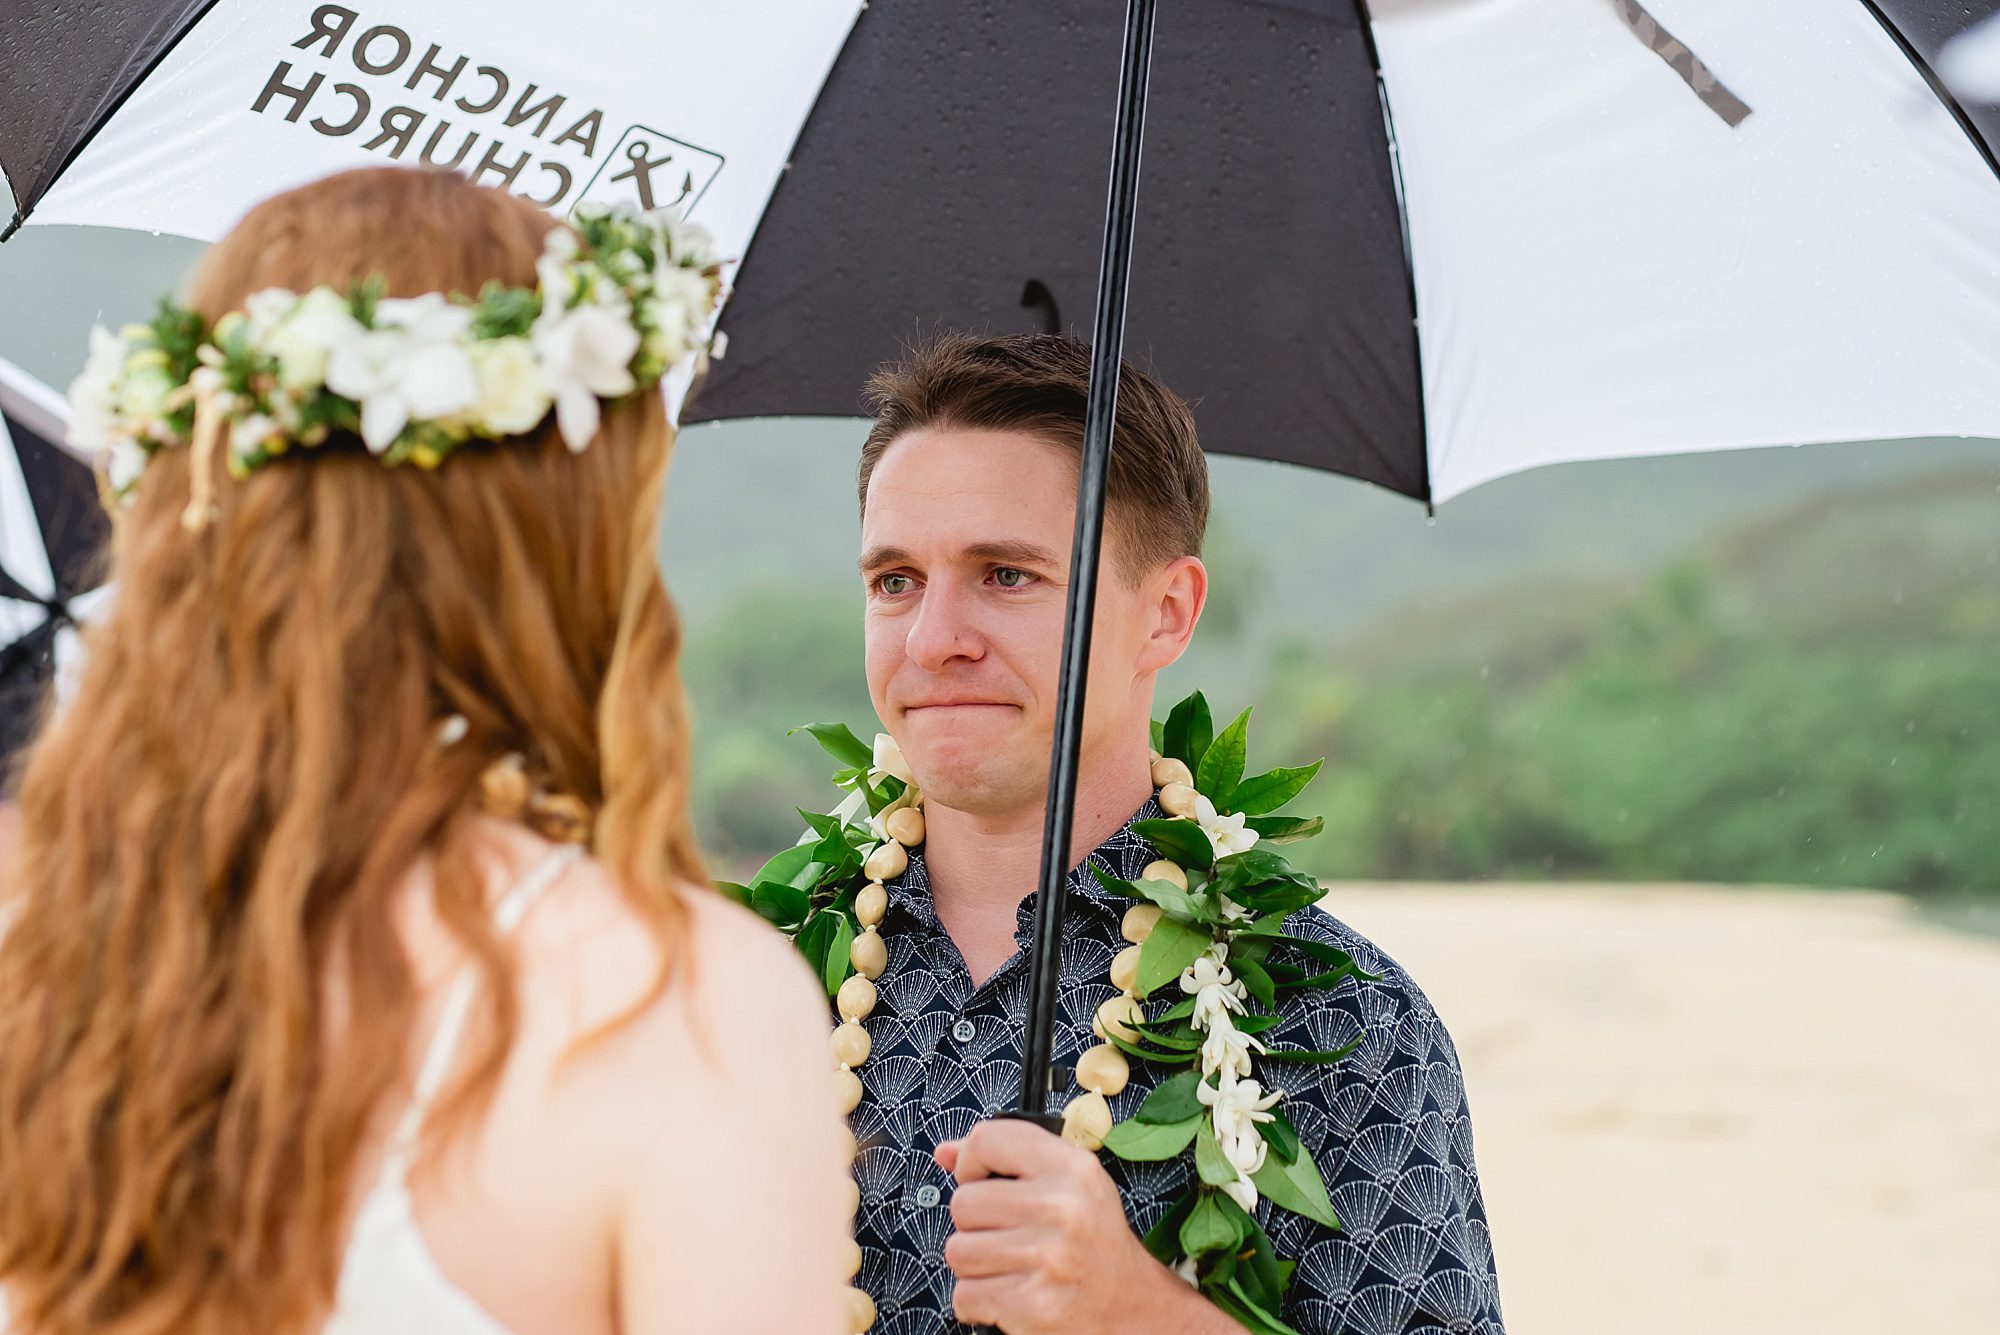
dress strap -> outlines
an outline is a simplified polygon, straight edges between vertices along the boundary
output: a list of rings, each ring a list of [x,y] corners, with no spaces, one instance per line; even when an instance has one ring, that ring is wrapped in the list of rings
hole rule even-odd
[[[405,1177],[416,1156],[424,1122],[448,1075],[477,993],[479,979],[476,966],[468,962],[452,982],[414,1085],[412,1098],[393,1131],[384,1156],[381,1178],[385,1184]],[[506,892],[494,909],[495,926],[502,936],[512,933],[542,894],[582,856],[582,849],[576,845],[562,845],[540,859]]]

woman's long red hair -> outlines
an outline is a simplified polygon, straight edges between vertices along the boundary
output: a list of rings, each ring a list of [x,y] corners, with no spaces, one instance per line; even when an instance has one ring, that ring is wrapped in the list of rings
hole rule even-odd
[[[547,426],[514,441],[466,448],[436,471],[385,467],[352,447],[286,459],[240,482],[217,477],[218,517],[200,534],[183,529],[190,452],[158,455],[116,528],[110,571],[118,589],[71,703],[45,727],[22,772],[20,846],[4,877],[8,923],[0,952],[0,1273],[16,1330],[44,1335],[298,1332],[324,1314],[336,1281],[353,1164],[372,1113],[404,1086],[417,998],[391,914],[396,890],[419,859],[434,859],[437,909],[484,970],[494,1013],[452,1107],[466,1112],[492,1091],[517,1026],[509,960],[490,925],[470,817],[481,770],[518,750],[547,785],[600,808],[595,850],[662,945],[661,986],[678,962],[686,909],[680,887],[702,874],[686,811],[690,775],[676,621],[656,568],[654,519],[670,438],[658,394],[612,406],[592,446],[573,455]],[[340,175],[265,202],[204,258],[187,302],[212,321],[266,286],[303,290],[381,275],[391,295],[478,291],[488,280],[528,287],[551,219],[524,202],[443,173],[380,169]],[[439,721],[456,712],[471,723],[466,741],[438,750]]]

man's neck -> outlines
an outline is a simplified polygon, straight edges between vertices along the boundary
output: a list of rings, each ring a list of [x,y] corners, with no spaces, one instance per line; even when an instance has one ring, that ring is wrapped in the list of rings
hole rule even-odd
[[[982,983],[1016,952],[1015,930],[1018,906],[1038,888],[1046,806],[1040,803],[1002,814],[974,814],[926,802],[925,867],[939,919],[965,959],[976,985]],[[1067,867],[1074,868],[1121,827],[1152,793],[1148,754],[1143,745],[1090,772],[1080,774]]]

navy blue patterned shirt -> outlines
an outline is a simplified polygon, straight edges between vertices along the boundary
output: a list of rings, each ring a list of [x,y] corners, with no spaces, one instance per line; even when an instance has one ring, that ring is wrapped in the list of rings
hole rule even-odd
[[[1348,951],[1377,981],[1345,980],[1336,988],[1283,997],[1283,1023],[1262,1036],[1274,1052],[1257,1058],[1259,1079],[1286,1092],[1285,1108],[1322,1171],[1342,1227],[1338,1232],[1263,1202],[1258,1211],[1279,1256],[1298,1261],[1282,1317],[1305,1335],[1503,1335],[1497,1287],[1459,1062],[1443,1023],[1410,977],[1366,940],[1317,908],[1294,914],[1287,929]],[[866,1092],[853,1118],[862,1201],[856,1229],[865,1257],[858,1283],[875,1298],[882,1335],[939,1335],[969,1331],[952,1316],[952,1275],[944,1259],[953,1181],[931,1158],[936,1145],[965,1135],[978,1120],[1013,1107],[1022,1078],[1018,1020],[1025,1010],[1034,896],[1022,901],[1017,920],[1018,953],[979,988],[935,913],[920,848],[903,877],[889,886],[890,905],[881,929],[889,951],[876,1011],[866,1021],[873,1050],[858,1072]],[[1090,1029],[1095,1010],[1115,992],[1108,978],[1128,900],[1110,893],[1082,866],[1068,880],[1054,1060],[1067,1068],[1096,1040]],[[1128,1163],[1102,1155],[1134,1225],[1143,1233],[1163,1216],[1192,1176],[1189,1162]],[[1090,858],[1118,878],[1135,879],[1156,854],[1127,824]],[[1128,1118],[1170,1069],[1134,1059],[1131,1084],[1111,1102],[1116,1119]],[[1334,1066],[1284,1063],[1281,1050],[1336,1050],[1359,1037],[1361,1046]],[[1132,820],[1161,814],[1152,800]],[[1056,1103],[1078,1092],[1070,1079]]]

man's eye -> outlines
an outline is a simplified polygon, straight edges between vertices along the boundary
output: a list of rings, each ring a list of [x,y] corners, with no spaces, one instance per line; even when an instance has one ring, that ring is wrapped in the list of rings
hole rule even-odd
[[[1031,583],[1034,577],[1027,572],[1019,569],[1002,567],[995,570],[994,578],[1003,588],[1021,588]]]
[[[876,582],[877,592],[892,596],[908,592],[912,581],[908,575],[892,573],[879,576]]]

